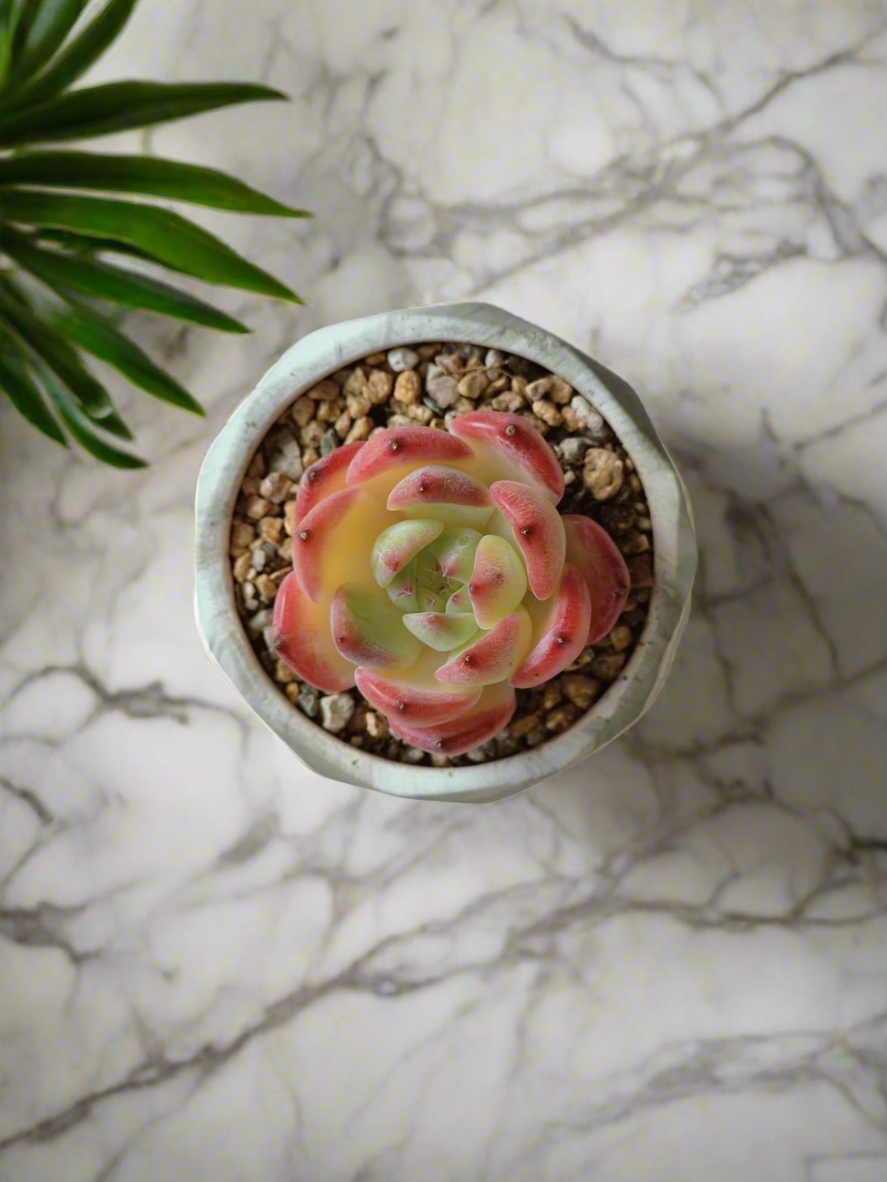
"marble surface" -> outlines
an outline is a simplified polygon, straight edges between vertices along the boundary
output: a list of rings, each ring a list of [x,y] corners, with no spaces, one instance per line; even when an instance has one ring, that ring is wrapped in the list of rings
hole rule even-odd
[[[264,78],[292,92],[293,104],[211,115],[143,137],[149,150],[218,164],[318,213],[310,224],[207,217],[206,221],[306,293],[306,310],[226,296],[257,330],[244,341],[134,319],[132,327],[210,407],[204,423],[119,391],[153,468],[134,476],[108,472],[32,438],[5,409],[2,418],[2,777],[0,791],[0,1174],[4,1182],[242,1182],[712,1182],[880,1182],[887,1174],[887,162],[887,7],[873,0],[618,3],[614,0],[366,0],[145,0],[104,74]],[[202,653],[191,617],[193,481],[208,442],[256,378],[298,335],[324,322],[406,304],[471,296],[492,300],[575,341],[633,381],[686,471],[698,521],[703,562],[694,612],[675,672],[660,702],[636,730],[587,763],[501,806],[408,804],[320,780],[252,720]]]

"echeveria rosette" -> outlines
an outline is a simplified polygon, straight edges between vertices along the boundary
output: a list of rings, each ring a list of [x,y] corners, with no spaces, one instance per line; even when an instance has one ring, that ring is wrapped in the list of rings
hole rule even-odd
[[[564,475],[550,446],[523,417],[480,409],[455,418],[448,432],[421,426],[386,429],[368,441],[339,448],[310,467],[303,476],[297,500],[292,573],[283,581],[275,603],[274,644],[279,655],[299,676],[328,693],[356,686],[373,707],[387,716],[394,734],[422,750],[456,756],[486,741],[508,724],[515,710],[515,688],[534,688],[563,671],[586,645],[609,633],[624,607],[630,584],[626,563],[606,531],[585,516],[561,516],[556,507],[564,493]]]

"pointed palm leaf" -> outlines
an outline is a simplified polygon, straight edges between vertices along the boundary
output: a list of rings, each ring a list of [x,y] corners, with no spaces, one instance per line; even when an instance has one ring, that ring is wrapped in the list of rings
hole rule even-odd
[[[154,207],[108,199],[9,189],[3,197],[3,211],[9,221],[35,226],[78,231],[90,235],[116,237],[135,246],[148,257],[170,268],[211,283],[222,284],[298,302],[298,297],[280,282],[239,256],[219,239],[176,213]]]
[[[33,238],[8,229],[0,245],[3,250],[22,267],[66,299],[73,292],[127,307],[141,309],[226,332],[247,333],[248,329],[235,319],[193,296],[159,280],[100,261],[40,248]]]
[[[26,365],[17,349],[15,341],[6,334],[0,334],[0,388],[23,417],[40,432],[63,447],[68,447],[67,440],[46,406],[39,390],[28,374]]]
[[[114,156],[72,151],[67,151],[26,153],[0,160],[0,185],[32,184],[45,187],[123,192],[157,196],[236,212],[275,216],[296,217],[311,216],[305,211],[292,209],[253,189],[239,180],[212,169],[186,163],[147,157]]]

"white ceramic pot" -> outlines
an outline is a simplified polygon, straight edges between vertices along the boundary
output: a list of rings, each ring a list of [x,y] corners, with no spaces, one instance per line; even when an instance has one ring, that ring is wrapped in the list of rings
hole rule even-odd
[[[199,475],[196,505],[196,609],[200,631],[211,656],[254,711],[306,765],[329,778],[401,796],[441,801],[486,802],[508,797],[591,755],[636,722],[652,703],[662,687],[687,618],[697,558],[690,506],[682,481],[635,392],[618,376],[554,335],[490,304],[468,303],[401,310],[334,325],[312,332],[288,350],[260,381],[251,395],[241,404],[211,446]],[[329,734],[294,707],[263,670],[252,649],[236,611],[228,550],[233,507],[245,472],[260,441],[288,404],[324,377],[378,350],[431,341],[455,341],[493,347],[530,359],[563,378],[603,415],[630,455],[646,490],[653,525],[655,586],[643,637],[619,678],[585,716],[570,729],[533,750],[485,764],[440,769],[399,764],[363,752]]]

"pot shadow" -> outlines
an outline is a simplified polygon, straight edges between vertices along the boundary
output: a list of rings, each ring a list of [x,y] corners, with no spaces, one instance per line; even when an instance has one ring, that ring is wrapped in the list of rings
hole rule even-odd
[[[773,446],[755,452],[717,453],[704,441],[685,438],[673,450],[694,503],[700,559],[690,621],[667,685],[646,718],[600,753],[528,792],[528,804],[556,817],[559,828],[583,848],[589,869],[608,873],[613,887],[653,865],[660,885],[664,866],[688,859],[718,866],[705,905],[737,912],[794,913],[831,873],[887,852],[887,797],[882,776],[887,757],[887,549],[884,529],[871,508],[806,484]],[[686,885],[689,861],[677,875]]]

